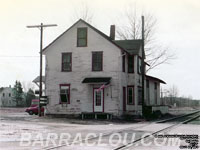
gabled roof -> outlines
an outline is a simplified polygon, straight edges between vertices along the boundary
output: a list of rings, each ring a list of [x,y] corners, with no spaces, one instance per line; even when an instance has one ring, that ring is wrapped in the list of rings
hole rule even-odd
[[[36,83],[39,82],[40,82],[40,76],[37,76],[32,82]],[[45,76],[42,76],[42,82],[45,82]]]
[[[11,89],[12,90],[14,88],[8,87],[0,87],[0,93],[5,90],[7,89]]]
[[[138,54],[140,49],[142,45],[142,40],[115,40],[114,42],[121,47],[127,51],[128,53],[136,55]]]
[[[80,22],[83,22],[84,23],[92,29],[98,33],[106,39],[112,43],[120,49],[128,53],[126,50],[119,45],[117,44],[113,41],[112,40],[111,38],[99,30],[94,27],[88,23],[81,19],[80,19],[76,22],[69,28],[59,36],[52,42],[43,49],[43,52],[56,41],[61,37],[68,31],[72,28],[77,24]]]
[[[1,93],[4,89],[2,86],[0,89],[0,91]]]
[[[142,44],[142,40],[113,40],[108,36],[96,28],[91,25],[85,21],[81,19],[80,19],[76,22],[69,28],[59,36],[47,46],[43,49],[43,52],[56,41],[61,37],[68,31],[72,28],[77,24],[80,22],[83,22],[84,23],[99,34],[113,44],[123,51],[129,54],[133,54],[137,55],[139,52],[140,48]]]

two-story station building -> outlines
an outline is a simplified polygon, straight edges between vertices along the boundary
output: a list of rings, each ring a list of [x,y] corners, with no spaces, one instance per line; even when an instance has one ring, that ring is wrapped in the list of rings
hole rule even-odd
[[[141,57],[142,53],[141,44],[141,40],[115,40],[115,26],[111,25],[110,36],[108,36],[86,22],[80,19],[45,48],[43,49],[43,53],[46,57],[45,84],[47,97],[48,95],[49,102],[46,108],[48,114],[78,115],[84,113],[106,113],[111,114],[116,117],[119,117],[124,114],[132,114],[136,115],[141,114],[141,95],[142,91],[141,66]],[[155,106],[155,109],[160,109],[160,83],[165,83],[165,82],[157,78],[146,75],[145,84],[145,104]],[[165,113],[167,109],[163,107],[161,112]]]

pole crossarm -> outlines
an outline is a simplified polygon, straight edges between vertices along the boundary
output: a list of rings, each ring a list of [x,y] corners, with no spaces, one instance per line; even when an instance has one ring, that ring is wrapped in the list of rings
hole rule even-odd
[[[39,91],[39,104],[38,111],[38,115],[41,116],[41,107],[40,100],[42,96],[42,56],[43,42],[43,28],[48,27],[53,27],[58,25],[54,24],[45,24],[41,23],[40,25],[30,25],[26,27],[29,28],[39,28],[40,30],[40,76],[39,89],[40,93]]]
[[[58,25],[56,24],[48,24],[42,25],[44,24],[40,25],[30,25],[25,27],[30,28],[35,28],[48,27],[53,27]]]

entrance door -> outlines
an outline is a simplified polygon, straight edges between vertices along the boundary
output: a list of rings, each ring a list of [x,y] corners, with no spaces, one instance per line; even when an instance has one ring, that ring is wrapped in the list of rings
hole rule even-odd
[[[94,99],[94,105],[93,103],[94,107],[94,112],[103,112],[103,89],[99,90],[98,89],[94,89],[93,91]]]
[[[126,87],[123,87],[123,110],[125,113],[126,109]]]

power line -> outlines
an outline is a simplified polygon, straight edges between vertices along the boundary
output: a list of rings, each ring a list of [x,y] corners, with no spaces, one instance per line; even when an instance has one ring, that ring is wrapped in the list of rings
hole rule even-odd
[[[32,58],[30,57],[35,58],[39,58],[41,56],[27,56],[29,55],[25,56],[19,56],[5,55],[0,55],[0,57],[9,58]]]

